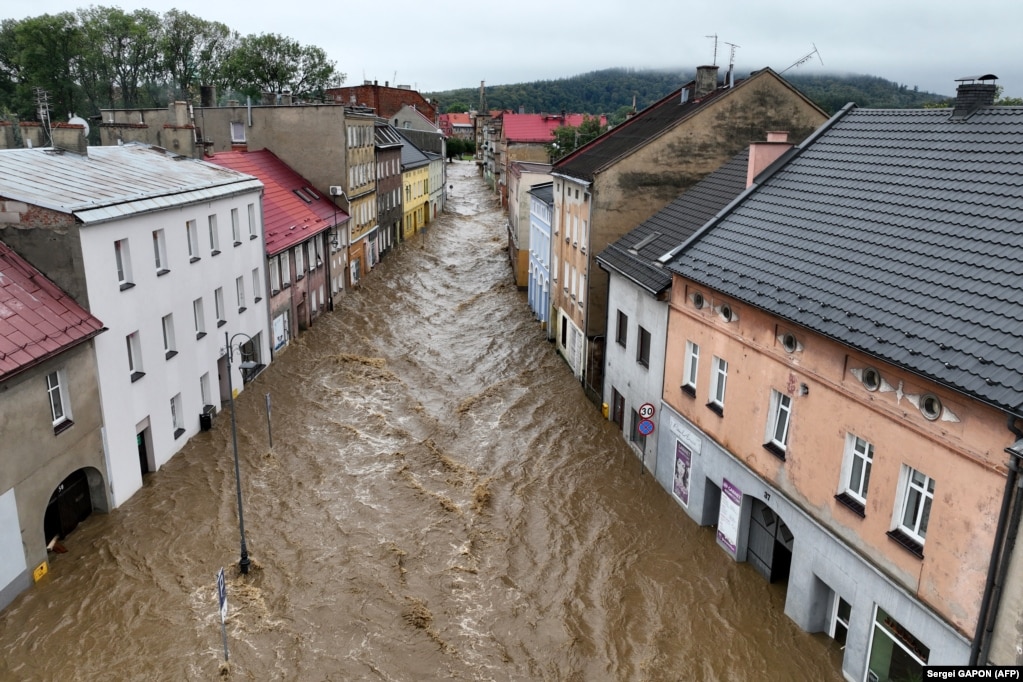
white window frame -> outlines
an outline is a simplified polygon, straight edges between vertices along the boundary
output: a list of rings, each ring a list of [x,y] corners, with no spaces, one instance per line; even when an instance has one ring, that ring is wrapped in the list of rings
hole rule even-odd
[[[244,277],[239,275],[236,279],[236,292],[238,311],[240,314],[246,310]]]
[[[122,290],[133,286],[131,266],[129,240],[125,238],[114,242],[115,258],[118,283]]]
[[[687,340],[686,345],[686,351],[684,365],[684,379],[682,385],[683,389],[690,388],[694,394],[697,386],[700,350],[700,346],[691,340]]]
[[[183,410],[181,393],[179,393],[170,399],[170,407],[172,426],[174,438],[178,438],[184,433]]]
[[[305,275],[305,250],[304,245],[300,244],[295,249],[295,260],[296,280],[302,279]]]
[[[138,331],[134,331],[126,336],[126,345],[130,378],[133,383],[145,375],[142,362],[142,358],[140,336]]]
[[[787,394],[772,389],[765,442],[783,452],[787,451],[787,443],[791,427],[792,409],[792,398]],[[779,427],[782,427],[781,439],[778,438]]]
[[[726,360],[717,356],[712,356],[712,361],[711,378],[709,396],[709,403],[723,409],[727,382],[728,364]]]
[[[154,264],[158,275],[166,274],[169,270],[169,266],[167,258],[165,230],[163,228],[152,231],[154,251]]]
[[[49,373],[46,377],[47,390],[51,414],[52,426],[56,429],[67,422],[71,422],[70,403],[68,395],[66,371],[62,368]]]
[[[200,339],[206,335],[206,330],[203,300],[201,296],[193,301],[193,315],[196,335],[196,339]]]
[[[219,231],[216,214],[210,214],[208,217],[208,224],[210,247],[211,257],[220,254],[219,237]]]
[[[210,380],[210,376],[208,372],[205,373],[200,376],[200,395],[204,407],[207,405],[212,405],[212,397]]]
[[[252,269],[252,284],[254,295],[254,303],[259,303],[262,299],[261,293],[262,289],[262,279],[260,275],[260,271],[258,267]]]
[[[190,260],[191,264],[200,260],[199,249],[199,242],[196,219],[186,221],[186,236]]]
[[[921,545],[925,542],[929,520],[934,497],[935,480],[922,472],[904,464],[900,473],[899,496],[898,503],[896,507],[896,528]],[[913,517],[910,521],[906,518],[911,512]]]
[[[231,143],[246,143],[246,134],[244,122],[238,121],[232,121],[230,124]]]
[[[169,359],[173,357],[177,354],[173,322],[173,313],[162,317],[161,321],[165,358]]]
[[[253,240],[257,238],[257,226],[255,204],[250,202],[247,206],[249,229],[249,239]]]
[[[865,505],[869,486],[870,471],[872,466],[874,447],[872,443],[852,433],[847,433],[843,461],[841,485],[841,491],[861,504]]]
[[[280,254],[280,262],[281,286],[282,290],[291,286],[290,251],[285,251]]]
[[[239,212],[238,208],[232,208],[231,213],[232,233],[233,243],[235,247],[241,245],[241,232]]]
[[[215,314],[217,321],[217,327],[223,327],[226,323],[226,313],[225,309],[223,289],[222,287],[216,288],[214,293],[215,303]]]

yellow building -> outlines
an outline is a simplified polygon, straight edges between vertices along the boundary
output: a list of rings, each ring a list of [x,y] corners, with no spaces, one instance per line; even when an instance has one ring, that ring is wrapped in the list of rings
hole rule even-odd
[[[402,179],[403,223],[402,238],[407,239],[418,233],[427,223],[430,193],[429,170],[430,159],[417,147],[405,137],[401,136],[403,144],[402,149]]]

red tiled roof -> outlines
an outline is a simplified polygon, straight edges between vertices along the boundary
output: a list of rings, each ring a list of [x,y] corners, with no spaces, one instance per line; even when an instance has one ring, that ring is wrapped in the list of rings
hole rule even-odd
[[[84,341],[99,333],[103,327],[102,323],[76,303],[71,297],[6,245],[0,241],[0,381],[43,361]]]
[[[264,235],[267,256],[272,256],[348,220],[348,214],[334,206],[332,201],[271,152],[265,149],[256,151],[242,151],[222,152],[206,158],[212,163],[257,177],[264,184],[263,211]],[[312,199],[308,203],[298,196],[294,190],[302,190]]]
[[[580,126],[584,119],[584,114],[568,114],[564,116],[557,114],[520,114],[504,113],[503,118],[503,130],[502,137],[509,142],[535,142],[546,143],[554,140],[554,131],[558,128],[565,125],[575,127]],[[601,116],[601,125],[606,124],[606,117]]]

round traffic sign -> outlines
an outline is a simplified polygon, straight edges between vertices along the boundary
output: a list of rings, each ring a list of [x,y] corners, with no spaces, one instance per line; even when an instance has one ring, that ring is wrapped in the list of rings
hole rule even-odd
[[[654,430],[654,423],[648,419],[644,419],[639,422],[637,427],[640,433],[645,436],[650,435]]]
[[[651,419],[655,412],[654,405],[650,403],[645,403],[640,406],[638,413],[642,419],[647,420]]]

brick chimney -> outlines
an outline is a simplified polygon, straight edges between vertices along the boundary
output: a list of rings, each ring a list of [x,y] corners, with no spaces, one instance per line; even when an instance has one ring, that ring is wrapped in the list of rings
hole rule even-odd
[[[695,81],[695,89],[693,95],[693,99],[699,99],[715,91],[718,86],[717,78],[718,66],[715,65],[705,66],[698,66]]]
[[[995,99],[997,88],[994,82],[977,82],[981,81],[992,81],[997,80],[997,76],[990,74],[979,76],[970,76],[956,79],[958,83],[956,100],[951,119],[956,120],[966,119],[980,108],[992,105]]]
[[[51,128],[52,143],[54,148],[75,153],[81,155],[86,155],[88,146],[85,135],[85,127],[81,125],[66,123],[54,123]]]
[[[12,149],[16,148],[14,130],[13,124],[9,121],[0,120],[0,149]]]
[[[767,142],[752,142],[750,147],[746,183],[746,187],[750,186],[756,177],[794,145],[787,140],[788,131],[767,131]]]

